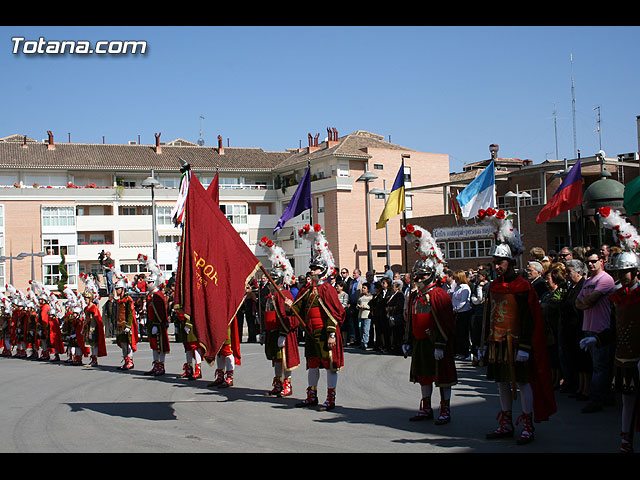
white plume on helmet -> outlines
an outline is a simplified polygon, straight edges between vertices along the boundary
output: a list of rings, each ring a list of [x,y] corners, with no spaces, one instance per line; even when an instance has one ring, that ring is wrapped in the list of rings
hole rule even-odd
[[[513,214],[511,212],[502,210],[496,210],[492,208],[484,210],[479,210],[478,217],[482,223],[487,224],[493,227],[496,244],[492,249],[491,256],[504,257],[514,259],[523,253],[524,249],[520,234],[513,224],[511,218]]]
[[[98,303],[100,299],[99,290],[93,278],[89,275],[85,273],[80,273],[79,276],[83,282],[85,286],[84,290],[83,295],[85,295],[89,293],[92,298],[92,302]]]
[[[263,237],[259,243],[260,246],[266,251],[268,258],[271,261],[273,269],[281,274],[283,278],[284,284],[289,285],[295,283],[295,274],[290,262],[287,258],[284,250],[267,237]]]
[[[613,231],[616,236],[616,240],[623,252],[609,256],[607,265],[605,267],[610,270],[623,270],[633,268],[640,268],[640,237],[635,227],[624,218],[620,212],[609,207],[603,207],[598,209],[603,225]]]
[[[326,270],[323,275],[323,279],[329,276],[335,276],[337,272],[333,255],[328,247],[328,243],[320,225],[316,224],[312,227],[307,224],[297,232],[299,236],[310,241],[313,253],[311,263],[318,262],[326,266]]]
[[[411,224],[407,224],[400,232],[401,237],[403,237],[408,244],[412,245],[420,259],[417,263],[420,262],[435,272],[436,278],[440,279],[444,277],[444,266],[445,262],[444,255],[429,231],[419,226]]]
[[[76,313],[81,313],[83,309],[82,305],[78,297],[69,286],[65,286],[63,292],[67,299],[66,306],[72,311]]]
[[[159,288],[164,284],[165,280],[164,274],[159,267],[155,261],[151,258],[141,253],[137,258],[139,263],[146,265],[147,268],[150,273],[148,278],[153,282],[152,290]]]

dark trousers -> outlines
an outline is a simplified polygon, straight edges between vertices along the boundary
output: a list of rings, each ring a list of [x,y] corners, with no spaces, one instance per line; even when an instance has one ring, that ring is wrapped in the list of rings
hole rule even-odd
[[[455,313],[456,332],[455,337],[455,354],[458,355],[468,356],[470,352],[471,322],[472,311],[468,310],[469,311]]]

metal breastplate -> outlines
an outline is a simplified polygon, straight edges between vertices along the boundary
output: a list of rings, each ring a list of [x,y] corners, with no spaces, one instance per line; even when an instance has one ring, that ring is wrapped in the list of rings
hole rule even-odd
[[[98,339],[96,334],[97,330],[97,322],[94,313],[88,311],[85,321],[83,329],[83,335],[85,339],[89,342],[93,343]]]
[[[116,323],[117,333],[123,333],[125,329],[129,327],[127,311],[127,307],[125,302],[118,302],[117,305],[117,319]]]
[[[516,295],[512,293],[507,293],[491,292],[490,297],[490,321],[489,340],[496,341],[501,341],[505,339],[508,334],[517,341],[520,336],[520,323],[518,320],[518,305],[516,299]]]

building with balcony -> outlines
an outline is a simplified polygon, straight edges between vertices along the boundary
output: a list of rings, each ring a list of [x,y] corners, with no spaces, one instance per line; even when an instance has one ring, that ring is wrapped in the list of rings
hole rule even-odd
[[[449,181],[449,158],[447,154],[426,153],[386,142],[382,136],[359,130],[339,138],[336,129],[327,129],[327,140],[320,142],[309,134],[309,147],[273,152],[258,148],[224,147],[220,135],[216,147],[200,145],[179,139],[164,143],[156,133],[155,144],[96,144],[56,143],[52,132],[41,142],[20,134],[0,138],[0,253],[5,259],[0,265],[0,286],[10,282],[18,288],[25,289],[30,279],[37,279],[54,289],[59,279],[63,254],[70,287],[77,288],[79,273],[102,273],[98,258],[102,251],[109,252],[121,270],[131,277],[145,268],[137,262],[138,253],[153,255],[153,223],[156,229],[156,262],[167,272],[176,271],[180,231],[171,224],[170,213],[177,198],[180,176],[180,158],[189,163],[203,185],[208,186],[215,175],[219,175],[220,207],[250,249],[269,268],[270,264],[257,244],[264,235],[272,238],[286,250],[299,274],[306,273],[311,248],[294,233],[307,222],[320,223],[324,228],[337,264],[350,270],[354,268],[382,270],[385,264],[394,264],[399,271],[403,260],[399,232],[401,216],[390,220],[388,230],[376,230],[375,225],[384,205],[384,194],[370,194],[372,189],[390,188],[403,160],[406,185]],[[311,169],[313,209],[293,219],[274,235],[273,230],[308,165]],[[407,216],[443,214],[444,210],[439,191],[407,195]],[[154,188],[155,218],[153,222],[152,193],[142,182],[151,175],[160,185]],[[374,172],[376,178],[365,184],[357,180],[365,172]]]

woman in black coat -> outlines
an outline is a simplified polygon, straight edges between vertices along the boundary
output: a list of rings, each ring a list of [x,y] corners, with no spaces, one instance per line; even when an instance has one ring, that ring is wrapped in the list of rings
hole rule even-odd
[[[389,353],[391,346],[391,332],[386,312],[386,300],[390,292],[383,289],[383,283],[378,281],[373,284],[373,296],[369,303],[370,313],[370,317],[374,326],[375,334],[374,338],[376,343],[375,349],[383,353]]]
[[[392,283],[392,288],[391,293],[387,299],[387,316],[389,320],[391,332],[391,353],[396,354],[402,354],[402,344],[404,336],[404,329],[405,325],[404,314],[405,298],[403,294],[403,282],[400,280],[394,280]]]

